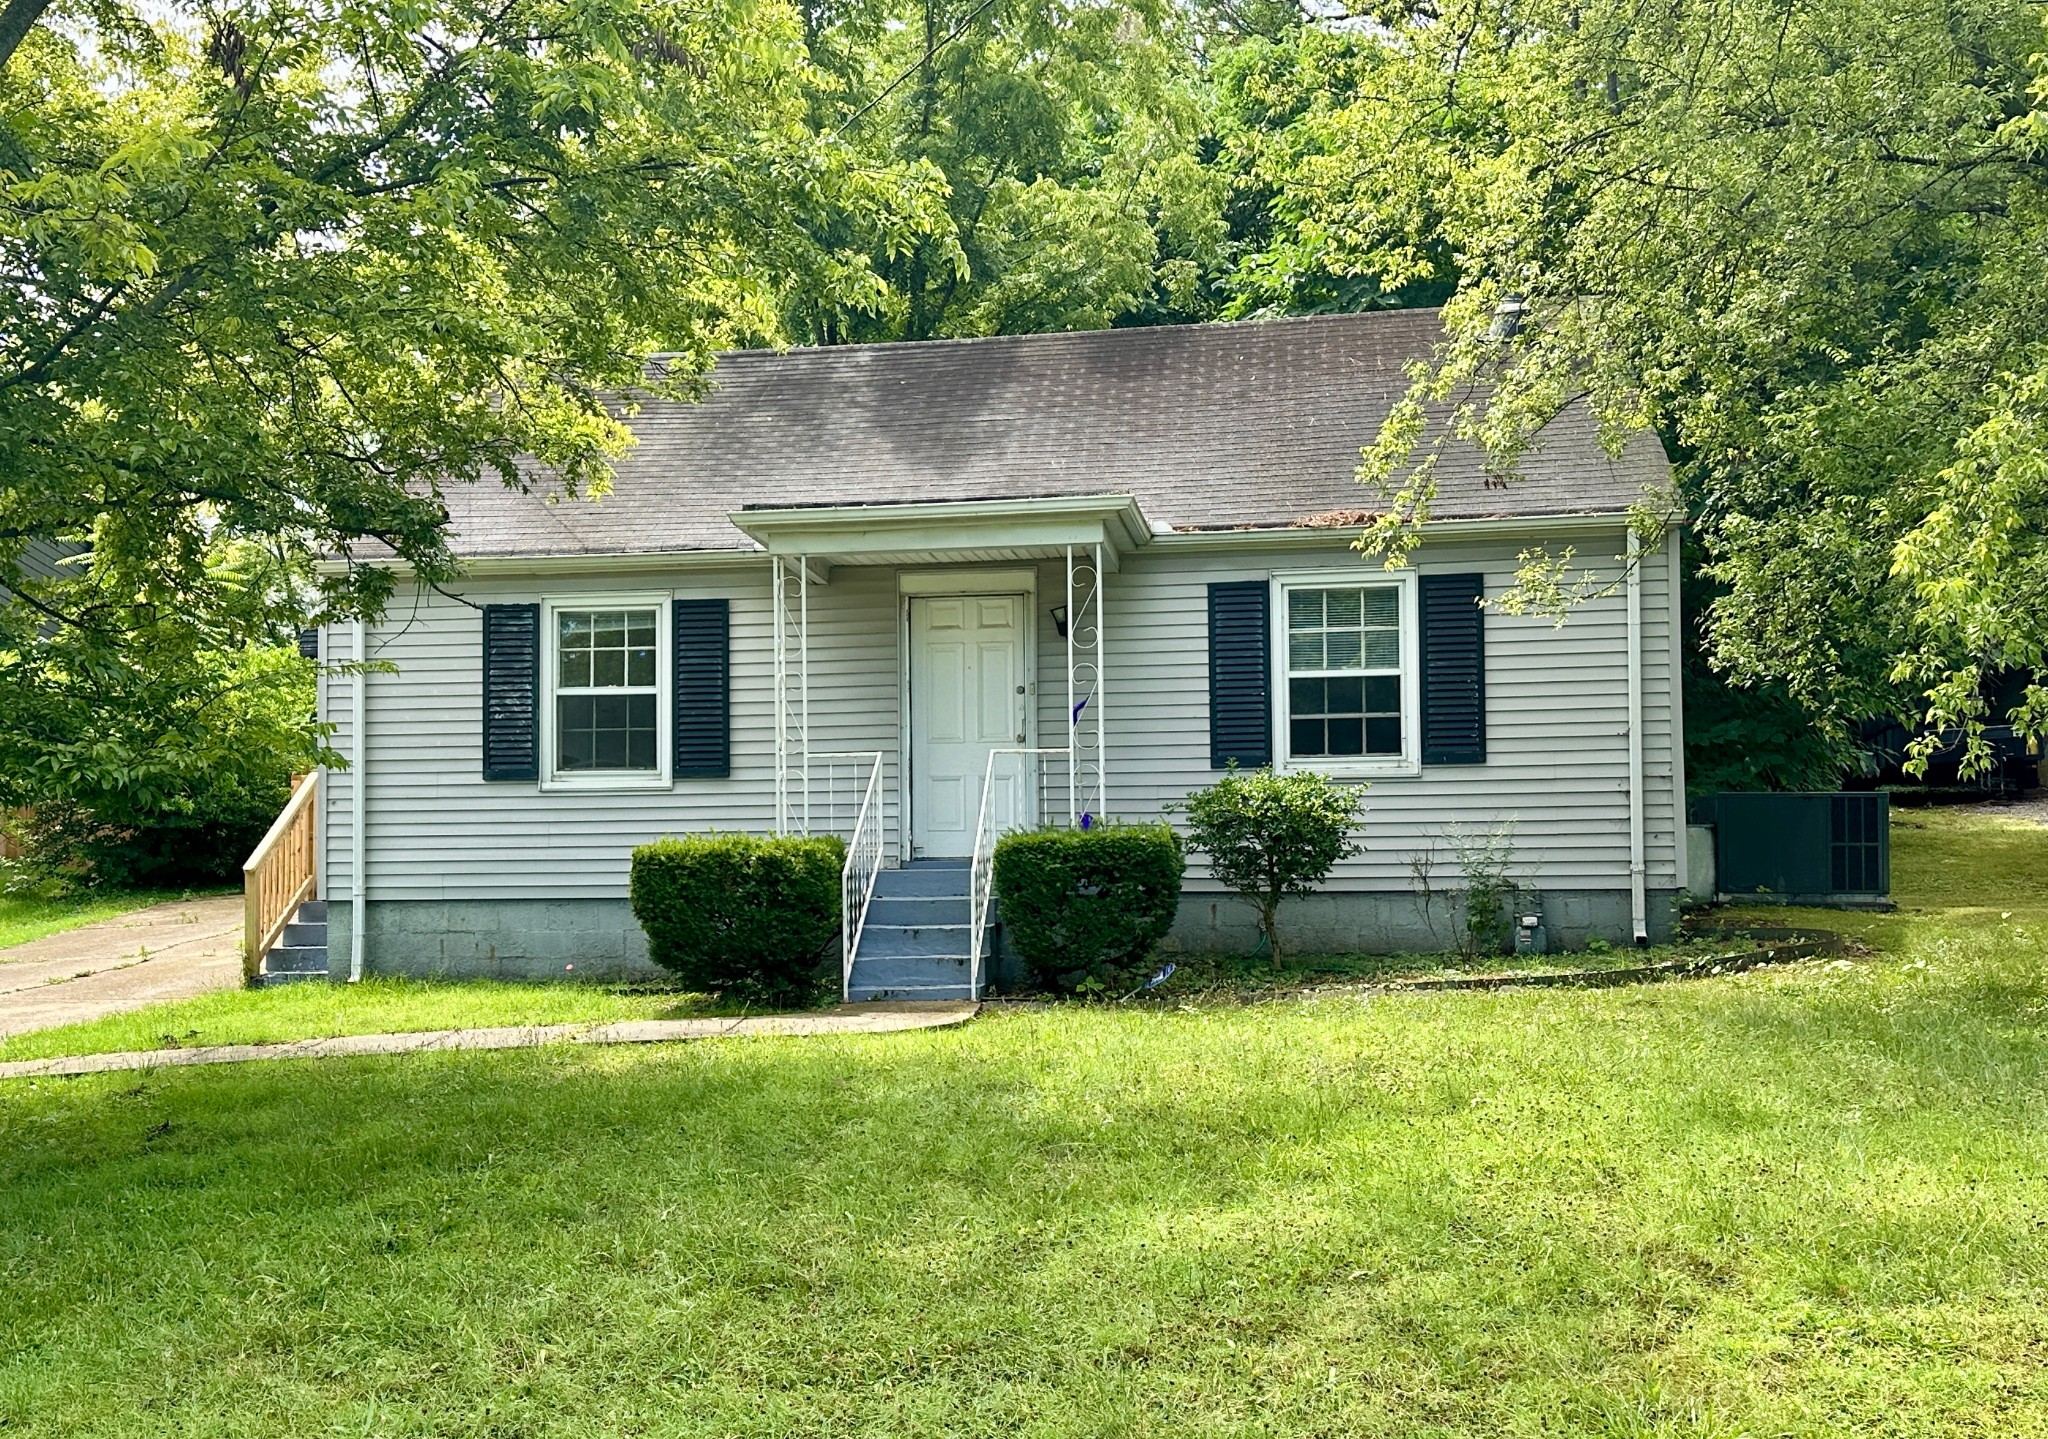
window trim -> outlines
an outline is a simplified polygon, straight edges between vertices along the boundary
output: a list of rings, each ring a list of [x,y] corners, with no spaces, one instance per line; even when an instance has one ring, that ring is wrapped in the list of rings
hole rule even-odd
[[[552,596],[541,599],[542,676],[539,735],[541,748],[540,787],[543,791],[628,792],[671,788],[673,657],[669,592],[642,592]],[[559,612],[598,609],[650,609],[655,612],[656,636],[655,678],[657,766],[652,771],[560,771],[556,734],[559,673]]]
[[[1417,576],[1413,569],[1374,573],[1353,569],[1275,572],[1271,578],[1270,618],[1273,709],[1273,768],[1279,773],[1316,772],[1340,779],[1420,775],[1421,673],[1419,610]],[[1312,757],[1295,758],[1291,749],[1291,668],[1288,643],[1288,591],[1297,589],[1358,588],[1392,588],[1396,591],[1402,652],[1401,685],[1402,750],[1400,756]]]

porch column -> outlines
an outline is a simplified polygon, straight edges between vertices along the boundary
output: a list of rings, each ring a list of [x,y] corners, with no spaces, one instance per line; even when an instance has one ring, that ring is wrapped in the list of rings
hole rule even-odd
[[[808,732],[808,597],[810,562],[807,555],[792,557],[772,556],[772,602],[774,621],[775,831],[778,836],[810,832],[810,798]],[[793,797],[792,784],[799,790]]]

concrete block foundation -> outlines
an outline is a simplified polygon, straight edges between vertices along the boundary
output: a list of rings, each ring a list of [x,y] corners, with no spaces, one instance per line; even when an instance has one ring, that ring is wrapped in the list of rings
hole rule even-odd
[[[368,975],[523,980],[655,981],[665,974],[647,958],[647,942],[625,899],[371,901],[363,971]],[[1459,917],[1440,900],[1429,913],[1414,894],[1403,892],[1329,892],[1291,900],[1282,908],[1283,932],[1295,954],[1430,952],[1450,949]],[[1629,898],[1625,891],[1552,890],[1537,897],[1553,949],[1577,949],[1596,938],[1620,947],[1630,942]],[[1165,948],[1175,953],[1245,953],[1258,945],[1255,911],[1228,894],[1188,892]],[[329,906],[329,974],[337,980],[347,979],[352,907],[342,898]],[[1651,940],[1663,943],[1676,931],[1678,891],[1662,890],[1648,896]],[[991,970],[999,984],[1011,967],[999,958]]]

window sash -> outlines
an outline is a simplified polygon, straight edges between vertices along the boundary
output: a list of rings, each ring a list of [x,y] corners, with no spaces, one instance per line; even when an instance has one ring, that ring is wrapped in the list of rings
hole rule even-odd
[[[543,783],[568,787],[636,787],[666,784],[669,755],[666,673],[669,648],[664,599],[650,596],[565,599],[547,602],[544,724],[547,730]]]
[[[1277,577],[1279,707],[1284,718],[1277,737],[1287,764],[1303,767],[1381,771],[1412,766],[1420,711],[1414,685],[1413,589],[1404,581],[1366,584],[1338,576]],[[1356,663],[1330,663],[1333,647],[1341,658],[1357,655]]]

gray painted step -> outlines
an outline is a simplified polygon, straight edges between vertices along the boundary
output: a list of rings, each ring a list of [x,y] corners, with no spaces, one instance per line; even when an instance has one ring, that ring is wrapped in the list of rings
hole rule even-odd
[[[327,979],[328,975],[328,931],[325,901],[308,901],[285,925],[278,944],[265,955],[257,981],[259,986]]]
[[[847,988],[849,1002],[883,1001],[920,1002],[966,1001],[973,998],[970,987],[966,984],[950,985],[930,985],[901,988],[879,987],[870,988],[855,984]]]
[[[935,925],[967,925],[971,921],[967,896],[883,896],[878,894],[871,900],[867,913],[867,925],[908,926]]]
[[[970,880],[967,864],[962,862],[955,864],[920,863],[894,870],[882,870],[877,874],[875,897],[931,897],[964,898],[969,894]]]
[[[872,920],[864,927],[856,957],[858,961],[871,958],[911,958],[964,956],[970,952],[971,927],[966,924],[915,926],[876,925]]]

